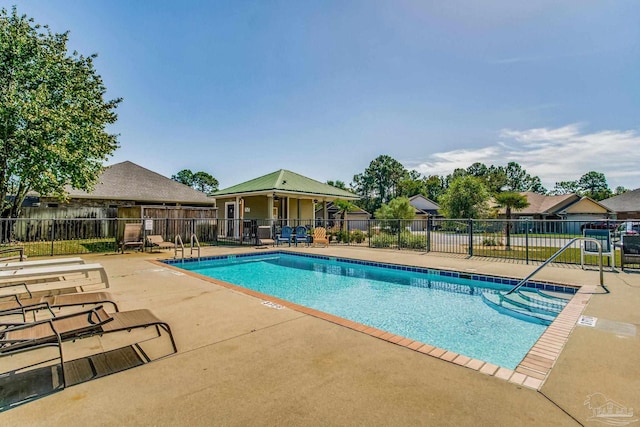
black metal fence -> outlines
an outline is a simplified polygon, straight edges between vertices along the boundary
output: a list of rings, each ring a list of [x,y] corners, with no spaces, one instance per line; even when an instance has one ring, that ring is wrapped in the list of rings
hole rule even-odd
[[[268,228],[271,239],[277,237],[285,226],[295,227],[302,226],[312,236],[314,227],[325,227],[331,245],[343,245],[434,252],[521,260],[525,262],[546,260],[572,238],[582,235],[585,228],[609,229],[614,242],[625,232],[640,232],[640,221],[601,221],[597,222],[579,221],[485,220],[432,218],[416,220],[348,220],[334,219],[327,221],[317,219],[301,220],[266,220],[184,219],[137,219],[108,218],[104,219],[0,219],[0,246],[23,245],[27,256],[61,255],[117,251],[125,223],[136,222],[141,224],[142,238],[150,234],[161,235],[166,241],[175,241],[177,235],[188,245],[192,235],[196,236],[201,245],[259,245],[258,228]],[[578,243],[559,256],[559,262],[580,263],[580,247]],[[587,263],[594,264],[598,261],[593,256],[585,258]],[[306,242],[311,243],[311,236]]]

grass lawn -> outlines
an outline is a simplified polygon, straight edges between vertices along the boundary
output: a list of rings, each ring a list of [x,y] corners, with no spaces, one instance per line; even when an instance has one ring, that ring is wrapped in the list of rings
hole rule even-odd
[[[52,241],[27,242],[14,245],[3,245],[2,248],[8,248],[14,246],[23,246],[26,257],[48,256],[93,253],[116,251],[117,245],[114,238],[104,238],[102,239],[84,239],[72,240]]]
[[[474,246],[474,256],[483,256],[499,258],[518,259],[524,260],[528,258],[525,247],[512,246],[510,251],[505,250],[504,247],[480,247]],[[545,261],[560,249],[559,247],[529,247],[528,259],[532,261]],[[571,247],[564,250],[554,261],[561,263],[580,263],[580,248]],[[585,255],[585,264],[592,265],[598,265],[598,257],[595,255]],[[619,251],[615,251],[615,264],[620,266],[620,256]],[[608,259],[603,256],[603,265],[607,265]]]

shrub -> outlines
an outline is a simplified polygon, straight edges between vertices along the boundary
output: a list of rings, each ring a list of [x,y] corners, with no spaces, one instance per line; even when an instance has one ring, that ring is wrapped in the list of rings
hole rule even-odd
[[[358,244],[364,242],[364,241],[366,237],[365,233],[361,230],[355,230],[351,232],[350,240]]]
[[[393,243],[397,242],[397,238],[390,234],[385,232],[381,232],[370,238],[370,243],[371,247],[382,248],[391,247]]]
[[[427,242],[426,235],[415,235],[409,232],[402,232],[400,237],[400,241],[401,247],[412,249],[425,249]]]
[[[502,241],[498,235],[485,235],[481,243],[484,246],[502,246]]]

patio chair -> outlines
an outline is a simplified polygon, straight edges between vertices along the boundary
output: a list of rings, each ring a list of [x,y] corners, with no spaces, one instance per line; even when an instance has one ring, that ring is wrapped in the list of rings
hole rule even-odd
[[[308,243],[309,242],[307,228],[304,226],[297,226],[296,229],[295,235],[293,236],[295,245],[296,246],[300,243]]]
[[[6,247],[0,248],[0,261],[8,261],[12,260],[19,259],[19,261],[23,261],[27,258],[24,254],[24,246],[14,246],[12,247]]]
[[[615,249],[613,243],[612,245],[611,231],[607,229],[584,229],[582,236],[598,240],[601,244],[602,256],[609,258],[611,265],[611,269],[615,270]],[[598,255],[598,247],[594,242],[584,241],[581,244],[581,268],[584,269],[585,255]]]
[[[325,244],[325,248],[329,246],[329,241],[326,234],[326,229],[323,227],[316,227],[314,230],[313,238],[313,242],[314,246],[317,244]]]
[[[257,245],[265,245],[269,244],[273,246],[275,244],[275,240],[272,238],[271,233],[271,227],[269,226],[258,226],[257,233]]]
[[[293,233],[293,228],[289,226],[283,226],[280,234],[276,235],[276,244],[278,245],[282,242],[286,242],[291,246],[292,235]]]
[[[640,235],[622,235],[621,254],[621,269],[624,270],[626,264],[640,264]]]
[[[102,305],[93,308],[80,312],[58,316],[33,322],[1,323],[2,327],[0,337],[0,351],[9,348],[13,349],[34,346],[47,342],[72,341],[90,336],[123,331],[130,331],[141,328],[155,327],[158,335],[162,335],[160,329],[164,330],[170,337],[173,353],[178,351],[169,325],[158,318],[148,309],[140,309],[108,314]]]
[[[119,311],[117,304],[113,301],[113,297],[107,292],[96,292],[92,293],[82,293],[47,296],[24,298],[20,298],[19,295],[11,295],[0,297],[0,316],[22,314],[23,321],[27,322],[27,312],[33,312],[35,317],[35,312],[42,310],[48,310],[52,316],[55,316],[53,309],[57,309],[80,306],[81,307],[109,304],[115,312]]]
[[[147,245],[152,247],[151,249],[155,248],[162,249],[175,249],[176,244],[169,241],[165,241],[161,235],[148,235],[146,239],[147,241]]]
[[[72,345],[79,339],[93,336],[125,331],[129,332],[133,330],[155,327],[158,338],[162,335],[161,329],[167,333],[170,339],[173,353],[178,351],[169,325],[159,319],[149,310],[144,309],[108,314],[101,305],[89,310],[34,322],[25,323],[1,324],[0,335],[0,358],[14,356],[20,353],[30,352],[45,347],[57,347],[57,353],[54,357],[40,353],[33,353],[24,359],[17,359],[13,364],[22,362],[18,369],[14,369],[4,372],[9,364],[3,364],[3,372],[0,372],[0,378],[10,378],[26,371],[33,370],[38,366],[59,360],[60,371],[57,385],[47,392],[48,393],[67,387],[69,378],[74,372],[75,365],[70,361],[65,360],[62,349],[62,344]],[[35,398],[34,394],[29,394],[16,401],[9,404],[13,406]],[[143,350],[136,354],[145,358],[147,362],[152,360]],[[138,347],[147,337],[140,341],[137,335],[134,346]],[[132,344],[128,344],[120,348],[125,349]],[[97,354],[106,354],[104,349]]]
[[[125,225],[123,238],[120,244],[120,252],[124,253],[125,248],[130,247],[142,249],[145,243],[141,239],[142,223],[127,223]]]
[[[16,270],[8,270],[0,271],[0,296],[13,296],[20,298],[47,297],[63,294],[76,293],[96,290],[109,287],[109,281],[104,267],[100,264],[83,264],[79,265],[71,265],[31,268]]]
[[[84,264],[85,262],[82,258],[78,257],[70,257],[68,258],[54,258],[38,260],[17,262],[0,262],[0,270],[15,270],[27,268],[53,266],[57,265],[78,264]]]

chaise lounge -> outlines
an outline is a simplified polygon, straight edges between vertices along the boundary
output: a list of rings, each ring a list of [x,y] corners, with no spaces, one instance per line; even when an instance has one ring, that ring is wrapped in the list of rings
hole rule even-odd
[[[101,305],[89,310],[29,323],[3,323],[0,329],[0,360],[3,360],[0,376],[0,411],[27,402],[36,398],[62,389],[70,385],[93,378],[96,374],[90,367],[100,354],[101,367],[112,369],[102,373],[101,376],[139,365],[152,360],[139,346],[149,338],[140,341],[140,336],[133,335],[135,343],[130,340],[124,346],[107,352],[103,350],[93,354],[67,361],[65,355],[68,350],[62,351],[62,344],[73,345],[78,339],[124,331],[154,327],[158,338],[165,332],[170,338],[172,349],[170,354],[178,352],[169,324],[158,319],[151,311],[144,309],[108,314]],[[48,347],[56,349],[55,354],[47,354],[40,351]],[[109,359],[117,361],[115,365],[109,368]],[[122,362],[127,362],[128,366],[122,366]],[[28,390],[24,388],[35,388],[35,391]],[[47,383],[46,388],[41,384]]]

